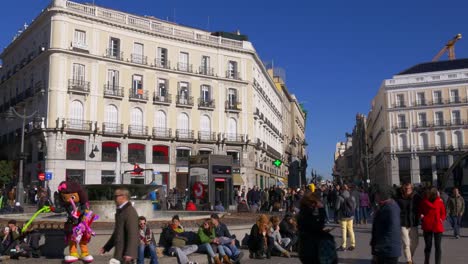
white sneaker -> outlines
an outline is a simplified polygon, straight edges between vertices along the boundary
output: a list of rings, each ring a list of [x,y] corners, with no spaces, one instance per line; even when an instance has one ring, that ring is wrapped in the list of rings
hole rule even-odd
[[[65,260],[66,263],[72,263],[78,261],[79,259],[78,257],[72,256],[68,255],[70,256],[65,256],[64,260]]]
[[[83,261],[87,263],[90,263],[94,261],[94,260],[93,256],[89,255],[86,256],[80,259]]]

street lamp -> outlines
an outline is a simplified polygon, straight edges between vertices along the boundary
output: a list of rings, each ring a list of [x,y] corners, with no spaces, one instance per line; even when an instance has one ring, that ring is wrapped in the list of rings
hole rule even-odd
[[[30,115],[26,115],[26,107],[23,108],[23,113],[21,114],[16,111],[13,107],[10,107],[8,111],[5,114],[5,119],[10,119],[21,118],[22,120],[21,140],[20,155],[19,171],[18,178],[16,194],[16,201],[21,203],[20,204],[24,203],[23,202],[24,196],[23,173],[24,150],[24,140],[26,120],[33,117],[33,116],[37,114],[37,111],[35,111],[31,114]]]

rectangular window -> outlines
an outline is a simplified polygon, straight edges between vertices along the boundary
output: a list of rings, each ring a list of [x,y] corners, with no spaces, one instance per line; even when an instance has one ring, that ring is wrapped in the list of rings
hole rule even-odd
[[[404,95],[402,94],[398,94],[396,97],[396,106],[399,107],[403,107],[405,106]]]
[[[121,59],[120,50],[120,39],[114,38],[110,38],[109,45],[108,56],[113,57],[111,58]]]
[[[206,56],[202,56],[201,65],[201,73],[207,75],[211,74],[210,73],[210,57]]]
[[[450,102],[453,103],[460,103],[459,95],[458,90],[451,90],[450,93]]]
[[[399,171],[400,183],[404,183],[411,182],[411,175],[410,158],[408,157],[400,157],[398,158],[399,164]]]
[[[178,69],[181,71],[188,71],[189,67],[189,54],[185,52],[180,52],[179,55],[179,65]]]
[[[85,170],[70,169],[66,169],[66,180],[71,182],[75,182],[81,184],[85,184]]]
[[[81,30],[75,30],[74,33],[74,39],[73,46],[82,49],[87,49],[86,38],[86,32]]]
[[[179,99],[179,103],[187,104],[188,103],[189,95],[189,84],[186,82],[179,82],[179,89],[178,93]]]
[[[237,90],[232,88],[229,88],[228,91],[228,105],[231,107],[237,106]]]
[[[404,128],[408,127],[406,125],[406,119],[405,115],[398,115],[398,127],[400,128]]]
[[[85,65],[74,63],[73,66],[72,79],[75,81],[80,82],[84,82],[85,80]]]
[[[119,71],[110,69],[108,71],[108,78],[107,82],[108,86],[107,88],[110,90],[115,90],[118,88],[119,84]]]
[[[236,61],[229,61],[228,64],[228,68],[227,77],[230,78],[237,79],[238,77],[238,66]]]
[[[452,120],[451,121],[453,125],[461,125],[461,120],[460,111],[458,110],[452,111],[452,117],[451,115]]]
[[[67,142],[66,155],[66,159],[69,160],[85,160],[86,150],[86,145],[84,140],[76,139],[68,139]]]
[[[143,64],[144,49],[144,45],[140,43],[134,43],[134,47],[132,57],[132,62],[136,63]]]
[[[427,118],[426,113],[418,113],[419,126],[422,127],[427,127]]]
[[[158,95],[162,97],[165,97],[167,94],[167,90],[166,81],[167,83],[166,79],[158,79]]]
[[[102,171],[101,172],[101,184],[114,184],[115,182],[116,174],[115,176],[115,171],[111,170],[104,170]]]
[[[117,148],[120,148],[120,144],[115,142],[103,142],[102,145],[102,161],[105,162],[116,162],[117,160]]]
[[[424,92],[419,92],[421,93],[417,93],[417,105],[426,105],[425,99],[425,95]]]
[[[133,75],[132,88],[133,93],[136,95],[142,95],[143,93],[143,76],[139,75]]]
[[[436,112],[435,115],[435,122],[437,126],[442,126],[444,122],[443,113],[444,112]]]
[[[210,100],[210,86],[206,85],[202,85],[201,88],[201,97],[203,102],[209,102]]]
[[[152,160],[153,158],[153,164],[168,164],[169,162],[169,147],[165,146],[153,146],[153,155]]]
[[[448,157],[447,155],[440,155],[436,156],[436,168],[439,169],[445,169],[449,168]]]
[[[442,92],[440,91],[434,91],[433,96],[434,104],[442,104]]]
[[[165,48],[158,47],[158,53],[157,66],[160,67],[167,68],[168,66],[168,50]]]

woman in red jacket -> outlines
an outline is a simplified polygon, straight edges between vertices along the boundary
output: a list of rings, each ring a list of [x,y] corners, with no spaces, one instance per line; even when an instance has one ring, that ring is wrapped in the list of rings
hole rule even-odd
[[[439,196],[437,189],[434,187],[427,191],[425,197],[421,202],[419,210],[421,215],[422,220],[422,224],[421,226],[424,232],[425,248],[425,264],[429,264],[430,257],[432,245],[432,239],[434,236],[435,256],[435,264],[441,264],[441,241],[442,235],[444,231],[443,223],[446,218],[446,212],[444,204],[442,200]]]

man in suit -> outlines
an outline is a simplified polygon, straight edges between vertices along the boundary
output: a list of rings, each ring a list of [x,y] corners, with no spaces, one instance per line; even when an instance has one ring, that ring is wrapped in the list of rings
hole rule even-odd
[[[100,253],[102,254],[109,251],[115,246],[114,255],[114,259],[118,260],[122,263],[131,263],[138,255],[139,236],[138,221],[138,215],[135,209],[129,200],[130,196],[128,189],[124,188],[117,188],[114,193],[114,197],[117,208],[117,211],[115,217],[115,224],[113,233],[107,243],[100,249]]]

